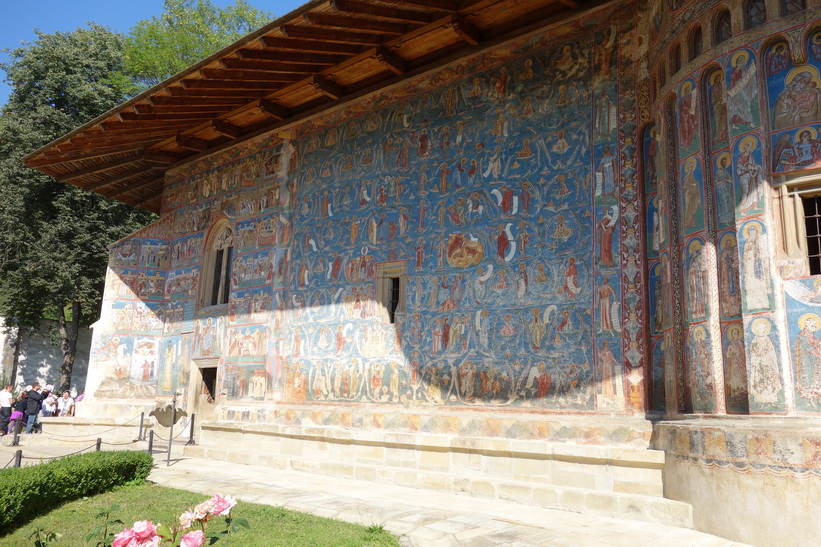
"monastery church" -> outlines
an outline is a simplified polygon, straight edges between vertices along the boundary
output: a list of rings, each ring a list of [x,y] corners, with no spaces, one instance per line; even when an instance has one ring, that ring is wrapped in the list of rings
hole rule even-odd
[[[101,319],[95,324],[82,418],[125,420],[172,401],[197,418],[191,455],[328,474],[684,526],[759,546],[818,542],[821,473],[821,0],[314,0],[26,157],[26,164],[64,182],[158,214],[158,221],[111,246]]]

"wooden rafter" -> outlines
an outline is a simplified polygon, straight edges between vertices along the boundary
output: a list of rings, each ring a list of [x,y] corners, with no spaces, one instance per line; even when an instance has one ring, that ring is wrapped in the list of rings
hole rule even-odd
[[[313,88],[328,97],[334,100],[339,100],[345,93],[343,88],[335,82],[325,77],[317,75],[311,79],[310,84]]]
[[[355,0],[332,0],[331,4],[338,12],[357,15],[358,14],[365,14],[370,18],[374,17],[400,23],[423,24],[429,23],[433,18],[429,12],[419,11],[369,4]]]
[[[318,53],[325,53],[347,55],[355,55],[361,52],[361,46],[336,43],[328,43],[324,41],[316,40],[304,40],[295,38],[264,36],[259,39],[263,46],[270,49],[275,49],[289,51],[300,51]]]
[[[134,168],[110,178],[107,178],[102,181],[86,185],[83,188],[88,191],[96,191],[134,177],[148,173],[152,173],[155,169],[151,168],[145,169],[147,168],[141,166],[141,167]]]
[[[178,147],[196,151],[203,151],[208,149],[210,145],[208,141],[190,135],[182,134],[178,134],[175,139],[176,143]]]
[[[211,120],[211,128],[216,132],[226,137],[237,139],[242,135],[242,128],[223,120],[217,119]]]
[[[285,73],[308,74],[317,71],[317,65],[304,63],[300,64],[256,59],[249,59],[227,58],[220,61],[226,69],[233,69],[250,70]]]
[[[146,187],[159,182],[161,183],[164,182],[164,173],[148,180],[139,182],[129,185],[110,194],[106,195],[107,198],[112,199],[117,197]]]
[[[381,45],[384,41],[382,37],[375,34],[337,30],[329,31],[328,30],[304,26],[288,25],[282,27],[282,31],[289,37],[317,40],[325,40],[332,43],[337,42],[345,44],[356,44],[370,46]]]
[[[406,25],[366,19],[359,17],[348,17],[344,16],[320,13],[309,13],[304,15],[304,18],[313,25],[342,29],[383,34],[401,35],[408,31]]]
[[[271,100],[265,99],[260,99],[255,106],[261,111],[267,115],[275,118],[279,120],[283,120],[289,117],[289,113],[287,109]]]
[[[327,66],[340,62],[350,55],[338,55],[322,53],[300,52],[290,52],[284,53],[280,51],[264,49],[241,49],[237,53],[241,59],[262,60],[267,60],[290,64],[307,64]]]

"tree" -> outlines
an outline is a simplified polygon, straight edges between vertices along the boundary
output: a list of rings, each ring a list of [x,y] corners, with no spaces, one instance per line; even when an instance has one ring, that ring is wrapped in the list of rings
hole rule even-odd
[[[210,0],[165,0],[163,14],[140,22],[132,28],[125,42],[126,62],[126,71],[144,86],[153,86],[264,25],[274,19],[271,14],[252,7],[244,0],[238,0],[222,9],[215,7]]]
[[[124,56],[121,37],[95,24],[72,32],[49,34],[39,33],[33,43],[9,52],[9,62],[1,65],[13,90],[0,115],[0,313],[12,327],[37,329],[43,318],[55,318],[59,328],[63,358],[59,388],[69,389],[79,327],[98,315],[108,256],[107,245],[137,230],[153,218],[150,214],[59,182],[22,164],[22,157],[114,107],[136,91],[134,84],[123,72]]]

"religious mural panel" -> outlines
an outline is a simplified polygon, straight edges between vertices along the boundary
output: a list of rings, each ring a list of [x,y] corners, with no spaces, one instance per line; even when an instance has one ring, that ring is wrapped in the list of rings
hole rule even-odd
[[[748,372],[750,403],[750,412],[783,412],[785,408],[785,394],[779,364],[779,343],[775,325],[770,317],[764,316],[759,316],[751,319],[747,326],[747,333],[751,341],[748,348]]]
[[[819,363],[821,359],[821,301],[821,279],[815,277],[785,281],[787,316],[787,327],[792,365],[796,410],[804,412],[818,412],[821,408],[821,372],[819,372]]]
[[[740,49],[729,56],[725,67],[728,111],[729,136],[733,138],[759,126],[761,122],[759,109],[758,80],[758,71],[755,53],[750,49]]]

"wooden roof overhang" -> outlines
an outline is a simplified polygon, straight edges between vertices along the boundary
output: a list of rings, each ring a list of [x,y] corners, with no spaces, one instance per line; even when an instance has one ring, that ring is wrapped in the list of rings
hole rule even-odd
[[[314,0],[101,116],[25,157],[23,162],[59,180],[139,208],[159,213],[165,170],[177,164],[318,113],[336,105],[426,71],[466,53],[568,18],[600,1],[557,0]]]

